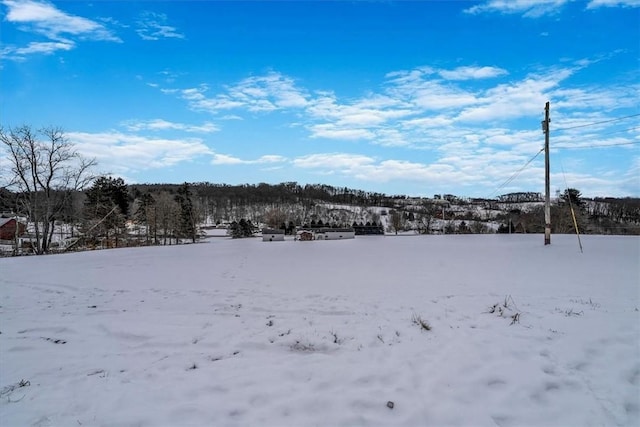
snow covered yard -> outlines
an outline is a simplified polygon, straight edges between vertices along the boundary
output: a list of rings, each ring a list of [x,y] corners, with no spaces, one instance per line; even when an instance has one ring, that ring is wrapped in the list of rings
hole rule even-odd
[[[472,236],[359,237],[346,241],[303,242],[217,239],[198,245],[110,250],[50,256],[0,259],[0,424],[4,426],[259,426],[449,426],[603,426],[640,425],[640,238],[583,236],[584,251],[581,255],[574,236],[552,236],[552,245],[544,247],[542,235],[484,235]]]

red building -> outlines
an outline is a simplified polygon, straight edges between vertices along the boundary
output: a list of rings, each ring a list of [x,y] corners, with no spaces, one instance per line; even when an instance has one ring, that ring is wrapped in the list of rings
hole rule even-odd
[[[15,218],[0,218],[0,240],[13,240],[16,236],[16,225],[18,228],[18,237],[24,235],[25,231],[25,225],[17,222]]]

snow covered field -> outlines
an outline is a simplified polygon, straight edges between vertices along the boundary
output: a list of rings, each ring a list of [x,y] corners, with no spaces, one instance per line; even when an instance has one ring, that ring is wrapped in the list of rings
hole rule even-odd
[[[575,236],[552,236],[552,245],[544,247],[542,235],[485,235],[471,236],[358,237],[354,240],[309,242],[214,239],[197,245],[124,249],[49,256],[0,259],[0,425],[5,426],[372,426],[595,426],[640,425],[640,238],[583,236],[584,254],[580,253]]]

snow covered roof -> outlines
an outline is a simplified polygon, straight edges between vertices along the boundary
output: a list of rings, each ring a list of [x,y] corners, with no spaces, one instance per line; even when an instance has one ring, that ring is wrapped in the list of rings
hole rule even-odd
[[[15,218],[0,218],[0,227],[4,226],[6,224]]]

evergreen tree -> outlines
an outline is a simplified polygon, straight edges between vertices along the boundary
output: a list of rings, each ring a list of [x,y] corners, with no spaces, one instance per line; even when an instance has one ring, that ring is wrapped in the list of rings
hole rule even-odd
[[[238,238],[253,237],[253,226],[250,220],[246,220],[243,218],[238,222],[234,221],[230,224],[228,234],[230,234],[233,239]]]
[[[247,220],[241,219],[240,224],[241,231],[242,233],[242,237],[252,237],[253,235],[253,226],[250,220]]]
[[[129,206],[128,189],[122,178],[103,177],[96,179],[91,187],[86,191],[85,212],[85,216],[88,221],[87,230],[90,234],[96,237],[103,236],[106,238],[107,246],[110,246],[110,236],[115,238],[115,247],[119,246],[119,239],[125,232],[125,222],[128,214]]]
[[[152,195],[148,193],[141,194],[139,198],[138,208],[134,214],[134,219],[138,224],[142,224],[146,226],[145,230],[146,244],[149,244],[150,236],[154,236],[154,243],[157,243],[157,225],[156,202]]]
[[[197,217],[191,196],[189,184],[185,182],[177,191],[175,198],[175,200],[178,204],[180,208],[180,215],[178,232],[180,236],[192,239],[192,242],[195,243],[197,238]]]
[[[565,203],[569,204],[569,203],[576,207],[582,207],[583,203],[581,196],[581,192],[574,188],[567,188],[560,196],[560,200]]]

